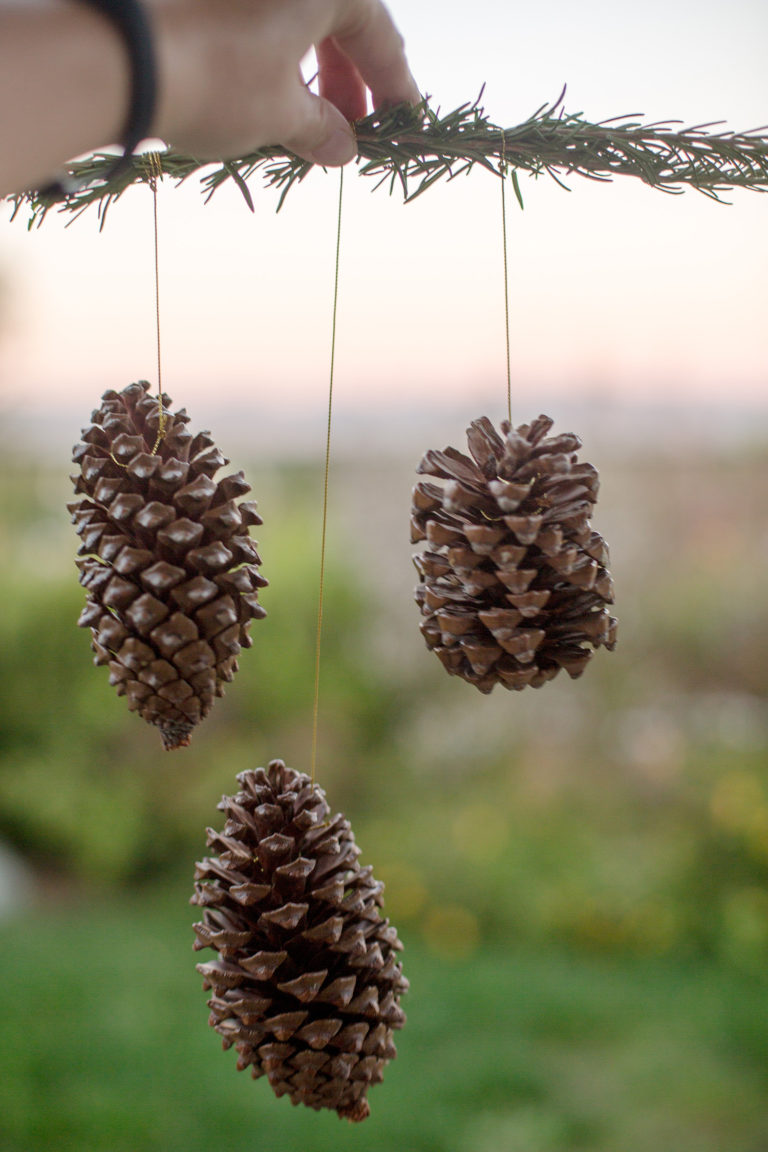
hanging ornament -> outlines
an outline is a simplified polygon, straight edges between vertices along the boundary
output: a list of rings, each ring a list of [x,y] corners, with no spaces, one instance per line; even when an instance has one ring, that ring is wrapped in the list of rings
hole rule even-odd
[[[416,471],[439,480],[417,482],[413,494],[411,542],[427,541],[427,550],[413,557],[421,579],[415,593],[422,617],[420,627],[428,648],[434,651],[450,674],[460,676],[488,694],[498,682],[510,690],[541,686],[564,668],[572,678],[579,677],[597,647],[615,648],[617,625],[607,606],[613,603],[613,584],[607,568],[609,551],[601,535],[591,528],[589,517],[597,498],[599,479],[595,467],[578,461],[579,438],[571,434],[548,436],[554,422],[543,414],[531,423],[515,427],[503,420],[500,435],[485,416],[473,422],[467,432],[470,457],[452,448],[427,452]]]
[[[381,916],[382,886],[358,861],[359,851],[347,818],[331,814],[322,789],[278,759],[264,768],[239,774],[240,792],[217,805],[227,815],[222,833],[208,829],[208,845],[217,854],[196,864],[194,903],[203,908],[203,921],[195,925],[195,949],[214,948],[220,958],[197,966],[212,993],[210,1023],[222,1036],[224,1049],[236,1046],[239,1070],[250,1066],[254,1079],[266,1075],[275,1094],[318,1110],[326,1107],[355,1122],[369,1115],[368,1087],[381,1081],[385,1064],[396,1056],[392,1033],[406,1021],[398,1000],[408,986],[395,955],[402,947],[394,928]]]
[[[267,583],[257,570],[261,560],[247,528],[261,523],[254,501],[235,502],[251,489],[241,471],[216,482],[213,476],[228,462],[205,431],[193,436],[185,410],[171,414],[169,396],[150,396],[148,382],[129,384],[122,392],[107,391],[72,454],[81,472],[71,479],[82,498],[68,506],[82,542],[77,563],[88,598],[78,624],[91,628],[95,664],[109,666],[111,684],[148,723],[158,726],[166,750],[189,744],[190,733],[236,673],[239,649],[250,646],[249,621],[265,616],[257,591]]]

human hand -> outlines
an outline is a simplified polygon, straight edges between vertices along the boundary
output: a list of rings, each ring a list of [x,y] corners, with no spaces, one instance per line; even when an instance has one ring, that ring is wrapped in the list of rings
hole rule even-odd
[[[344,164],[356,155],[356,143],[349,122],[366,114],[366,89],[370,90],[375,108],[406,102],[418,103],[420,95],[405,58],[402,39],[381,0],[215,0],[155,0],[148,8],[155,29],[159,79],[159,103],[154,132],[174,147],[203,159],[234,157],[267,144],[278,144],[312,162],[330,166]],[[314,45],[318,59],[319,96],[308,91],[300,71],[300,61]]]

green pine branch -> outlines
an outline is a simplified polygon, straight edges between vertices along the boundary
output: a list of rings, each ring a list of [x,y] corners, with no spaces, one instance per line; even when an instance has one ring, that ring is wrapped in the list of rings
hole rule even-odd
[[[734,187],[768,192],[768,127],[746,132],[714,131],[719,122],[681,129],[679,121],[645,123],[634,114],[591,124],[581,113],[565,113],[562,95],[553,105],[544,105],[520,125],[504,129],[490,121],[480,103],[482,92],[477,100],[443,116],[426,101],[416,108],[406,105],[371,115],[355,123],[359,174],[376,178],[377,186],[400,187],[406,200],[412,200],[441,179],[452,179],[480,165],[498,176],[505,167],[511,174],[515,191],[522,206],[518,174],[523,171],[535,177],[546,174],[562,186],[573,175],[609,182],[618,176],[632,176],[661,191],[679,193],[689,186],[716,200]],[[303,180],[314,166],[279,147],[264,147],[238,159],[214,164],[172,151],[134,156],[128,169],[115,178],[107,178],[115,157],[101,152],[69,165],[66,172],[74,190],[57,200],[45,200],[35,191],[11,197],[14,217],[25,205],[30,211],[29,227],[40,223],[51,208],[76,216],[96,204],[102,223],[110,206],[132,183],[153,181],[160,173],[180,183],[201,170],[201,188],[207,201],[223,183],[235,182],[250,208],[254,207],[249,182],[258,173],[279,193],[278,210],[292,187]]]

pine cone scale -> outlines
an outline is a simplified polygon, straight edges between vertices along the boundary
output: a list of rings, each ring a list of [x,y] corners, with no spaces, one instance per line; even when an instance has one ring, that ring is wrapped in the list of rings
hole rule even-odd
[[[322,792],[307,779],[274,760],[267,771],[240,774],[241,792],[219,804],[227,814],[224,832],[209,834],[209,845],[220,852],[197,863],[194,902],[203,908],[204,920],[196,926],[196,947],[218,947],[222,961],[198,966],[207,987],[213,988],[211,1024],[239,1051],[238,1068],[250,1067],[255,1078],[266,1074],[276,1093],[314,1108],[332,1108],[345,1117],[361,1119],[369,1112],[364,1092],[382,1077],[383,1064],[395,1055],[391,1032],[405,1021],[396,999],[408,987],[394,955],[400,945],[395,932],[380,915],[381,887],[358,862],[359,853],[347,821],[341,815],[331,818]]]
[[[248,525],[260,522],[252,501],[239,506],[236,497],[250,490],[241,472],[217,482],[212,477],[227,462],[206,432],[192,436],[184,409],[172,415],[168,396],[163,396],[164,435],[158,436],[160,418],[157,398],[149,396],[149,385],[143,382],[105,395],[72,455],[81,472],[73,480],[76,494],[84,497],[68,507],[82,542],[78,564],[89,602],[77,623],[91,629],[95,663],[110,663],[110,681],[147,722],[158,725],[166,749],[182,746],[236,670],[236,655],[250,644],[250,621],[264,616],[257,591],[267,583],[257,572],[260,557],[248,535]],[[123,631],[114,630],[115,618]]]
[[[613,600],[613,583],[607,570],[608,550],[601,536],[591,528],[589,518],[599,490],[599,475],[591,464],[577,461],[581,440],[570,433],[548,437],[553,421],[545,416],[514,429],[505,421],[499,436],[486,417],[474,422],[467,432],[471,458],[450,449],[427,452],[416,470],[443,482],[419,481],[414,488],[411,541],[427,540],[428,549],[413,558],[421,580],[415,595],[422,615],[421,632],[450,674],[461,676],[486,693],[497,683],[513,689],[544,684],[563,667],[572,677],[580,675],[596,647],[614,648],[617,622],[607,612]],[[559,626],[563,612],[574,596],[580,597],[567,636]]]

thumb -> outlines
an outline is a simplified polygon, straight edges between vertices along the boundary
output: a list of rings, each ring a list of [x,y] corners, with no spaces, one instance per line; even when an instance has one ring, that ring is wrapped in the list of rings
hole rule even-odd
[[[324,166],[340,166],[352,160],[358,153],[353,129],[339,110],[330,101],[311,93],[302,83],[296,95],[294,114],[291,118],[294,127],[289,136],[279,142],[305,160]]]

